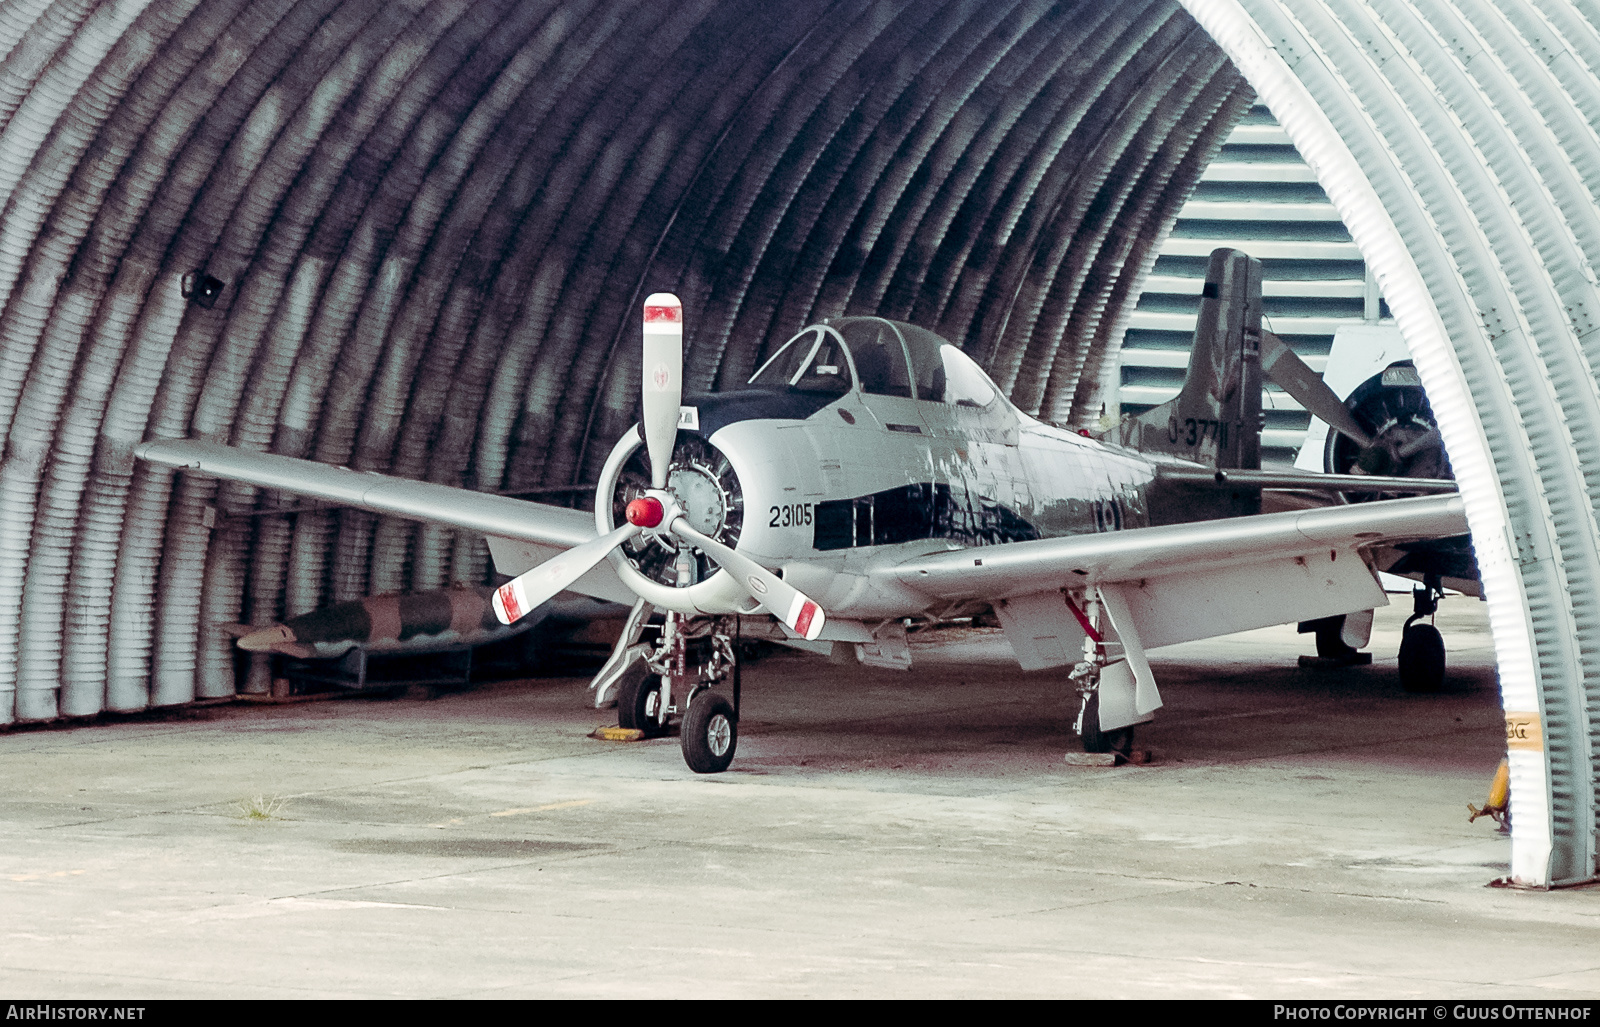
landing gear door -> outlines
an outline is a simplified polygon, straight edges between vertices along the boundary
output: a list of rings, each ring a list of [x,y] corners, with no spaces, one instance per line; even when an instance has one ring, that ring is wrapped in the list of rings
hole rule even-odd
[[[1151,713],[1163,705],[1154,677],[1145,655],[1145,650],[1138,632],[1134,613],[1125,593],[1116,586],[1102,585],[1099,590],[1101,599],[1112,625],[1123,647],[1125,662],[1135,682],[1133,709],[1141,717]]]
[[[1065,598],[1060,591],[1049,591],[1001,600],[993,607],[1021,668],[1026,671],[1073,665],[1082,658],[1085,633],[1067,607]]]

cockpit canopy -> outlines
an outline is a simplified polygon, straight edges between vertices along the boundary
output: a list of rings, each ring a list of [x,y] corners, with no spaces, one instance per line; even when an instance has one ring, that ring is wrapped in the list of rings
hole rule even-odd
[[[867,394],[895,396],[968,407],[985,408],[997,398],[998,390],[974,361],[961,350],[930,331],[907,323],[869,316],[835,318],[804,329],[785,344],[752,376],[750,387],[844,395],[854,387]]]

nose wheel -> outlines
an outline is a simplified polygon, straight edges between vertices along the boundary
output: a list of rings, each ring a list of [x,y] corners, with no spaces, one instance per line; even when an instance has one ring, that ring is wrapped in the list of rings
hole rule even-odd
[[[700,774],[719,773],[727,769],[733,759],[737,744],[737,715],[732,704],[722,695],[703,689],[691,702],[680,732],[681,748],[686,765],[693,771]]]

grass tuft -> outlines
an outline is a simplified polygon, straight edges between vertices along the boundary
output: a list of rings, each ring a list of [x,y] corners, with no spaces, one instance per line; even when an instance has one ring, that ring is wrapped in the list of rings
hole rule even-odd
[[[240,818],[248,821],[259,822],[282,819],[281,815],[288,805],[288,800],[280,796],[256,796],[238,801],[235,805]]]

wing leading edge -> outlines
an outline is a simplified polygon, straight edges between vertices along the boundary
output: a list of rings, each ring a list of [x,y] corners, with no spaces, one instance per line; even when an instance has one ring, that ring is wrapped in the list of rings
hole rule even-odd
[[[439,523],[500,538],[560,549],[575,547],[596,537],[593,514],[439,484],[391,477],[372,472],[363,472],[275,454],[248,451],[197,440],[161,440],[143,443],[136,451],[137,457],[158,465],[279,490],[384,514]]]
[[[1096,586],[1270,562],[1329,549],[1350,550],[1394,542],[1455,536],[1468,532],[1462,499],[1456,494],[1401,499],[987,546],[914,558],[883,570],[904,584],[930,596],[945,599],[998,599],[1069,586]]]

